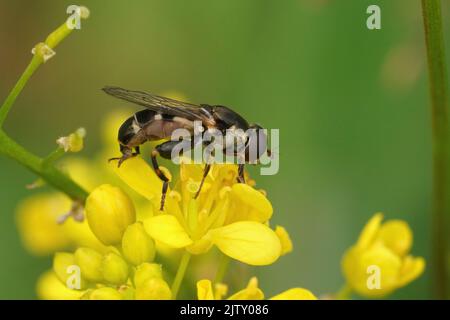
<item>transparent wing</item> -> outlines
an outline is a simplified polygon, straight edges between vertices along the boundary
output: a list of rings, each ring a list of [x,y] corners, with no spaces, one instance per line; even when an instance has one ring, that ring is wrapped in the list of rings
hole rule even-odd
[[[108,86],[103,89],[106,93],[115,97],[121,99],[143,106],[158,113],[183,117],[192,120],[197,120],[209,122],[214,121],[212,117],[208,111],[199,105],[183,102],[168,98],[143,92],[139,91],[132,91],[117,87]]]

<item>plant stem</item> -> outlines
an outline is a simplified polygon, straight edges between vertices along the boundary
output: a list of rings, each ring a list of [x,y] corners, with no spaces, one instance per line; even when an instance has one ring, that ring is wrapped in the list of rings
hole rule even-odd
[[[191,256],[191,254],[187,251],[185,251],[182,257],[171,289],[172,293],[172,299],[176,299],[177,295],[183,279],[185,275]]]
[[[42,58],[35,54],[32,59],[23,73],[7,97],[3,104],[0,108],[0,128],[1,128],[9,112],[17,97],[20,93],[24,87],[27,82],[33,74],[42,63],[43,62]]]
[[[43,160],[43,166],[51,165],[56,161],[62,157],[65,153],[64,149],[60,147],[57,148],[57,149],[52,152],[46,157]]]
[[[49,184],[61,191],[65,193],[75,201],[84,202],[87,196],[87,192],[66,175],[51,164],[58,158],[63,154],[63,150],[57,150],[51,154],[46,159],[42,159],[28,151],[8,136],[2,129],[4,122],[14,103],[28,81],[41,64],[52,57],[54,53],[53,49],[74,30],[70,26],[69,19],[48,35],[45,42],[37,44],[33,50],[33,57],[28,65],[11,91],[0,108],[0,153],[13,159],[38,175]],[[79,7],[77,12],[80,19],[86,19],[89,15],[89,10],[85,7]]]
[[[443,299],[447,298],[448,282],[447,274],[448,270],[447,261],[447,245],[448,239],[446,235],[450,234],[450,174],[449,170],[450,160],[450,134],[448,122],[448,115],[447,76],[443,35],[442,29],[441,6],[440,0],[422,0],[422,6],[425,34],[428,61],[429,87],[431,99],[433,138],[433,210],[432,217],[433,265],[434,287],[436,298]]]
[[[63,192],[76,201],[82,201],[83,203],[87,196],[87,192],[61,171],[52,165],[45,165],[44,160],[26,150],[8,136],[0,129],[0,153],[15,160],[42,178],[50,185]]]
[[[214,283],[216,284],[222,282],[228,268],[228,266],[230,262],[230,258],[224,254],[221,253],[221,256],[218,269],[216,274],[215,276]]]

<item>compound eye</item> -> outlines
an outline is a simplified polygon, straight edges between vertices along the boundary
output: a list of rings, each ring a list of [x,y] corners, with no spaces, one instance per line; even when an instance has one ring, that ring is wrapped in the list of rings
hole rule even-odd
[[[124,122],[119,129],[118,134],[118,139],[121,143],[125,145],[128,144],[135,134],[134,128],[133,127],[133,123],[134,119],[135,118],[131,117]]]

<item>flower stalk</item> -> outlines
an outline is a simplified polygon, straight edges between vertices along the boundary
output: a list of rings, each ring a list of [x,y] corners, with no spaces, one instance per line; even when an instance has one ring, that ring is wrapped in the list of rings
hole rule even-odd
[[[175,300],[186,272],[188,266],[190,261],[191,255],[188,251],[185,251],[181,259],[176,275],[171,288],[172,295],[172,299]]]
[[[422,0],[422,6],[428,63],[429,81],[429,87],[431,99],[433,138],[433,205],[432,222],[434,283],[436,298],[443,299],[448,298],[448,261],[447,257],[448,251],[447,245],[448,239],[446,235],[450,234],[450,138],[448,102],[446,61],[442,28],[441,5],[440,0]]]
[[[43,62],[44,63],[56,54],[53,50],[58,44],[72,32],[74,28],[70,24],[70,18],[55,30],[46,38],[45,42],[39,43],[32,49],[33,57],[28,65],[11,91],[0,108],[0,154],[7,156],[15,160],[22,165],[39,176],[50,185],[63,192],[75,201],[80,201],[84,203],[88,193],[61,171],[51,164],[53,161],[60,157],[60,149],[50,156],[50,159],[43,159],[33,154],[20,145],[6,134],[2,128],[8,114],[17,98],[31,77]],[[80,18],[85,19],[89,16],[89,10],[84,7],[79,7]]]
[[[50,185],[66,194],[72,199],[84,202],[87,196],[87,192],[61,171],[54,166],[47,164],[44,160],[28,151],[12,139],[4,132],[0,129],[0,154],[1,154],[13,159],[43,179]]]

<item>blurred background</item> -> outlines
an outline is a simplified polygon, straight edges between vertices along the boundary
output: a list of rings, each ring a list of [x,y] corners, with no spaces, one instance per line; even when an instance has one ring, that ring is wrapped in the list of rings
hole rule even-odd
[[[84,156],[93,155],[100,146],[99,124],[106,114],[122,104],[106,96],[100,89],[107,84],[156,93],[177,91],[194,102],[229,105],[249,120],[280,131],[280,172],[274,176],[257,176],[258,170],[251,170],[260,188],[266,189],[275,209],[273,222],[286,226],[294,242],[294,251],[272,266],[254,269],[268,297],[292,286],[306,287],[318,295],[337,291],[344,283],[339,262],[344,251],[355,242],[362,227],[375,212],[382,211],[386,217],[404,219],[409,222],[414,232],[413,254],[427,258],[428,265],[424,275],[392,296],[396,298],[431,298],[430,274],[431,136],[423,30],[419,1],[309,0],[270,1],[266,0],[126,1],[84,1],[80,3],[90,9],[91,17],[56,49],[57,55],[38,70],[17,101],[5,125],[5,130],[20,143],[42,156],[55,149],[55,139],[83,125],[88,131]],[[50,258],[37,258],[30,255],[22,247],[15,223],[14,211],[21,199],[33,193],[23,187],[36,178],[13,161],[1,157],[0,165],[0,299],[35,298],[35,283],[38,276],[51,265]],[[0,1],[0,100],[4,99],[29,61],[31,48],[65,20],[67,7],[72,1]],[[382,29],[373,31],[366,29],[366,9],[371,3],[381,6]],[[444,21],[449,21],[449,3],[443,3]],[[445,32],[446,42],[450,44],[450,32]]]

